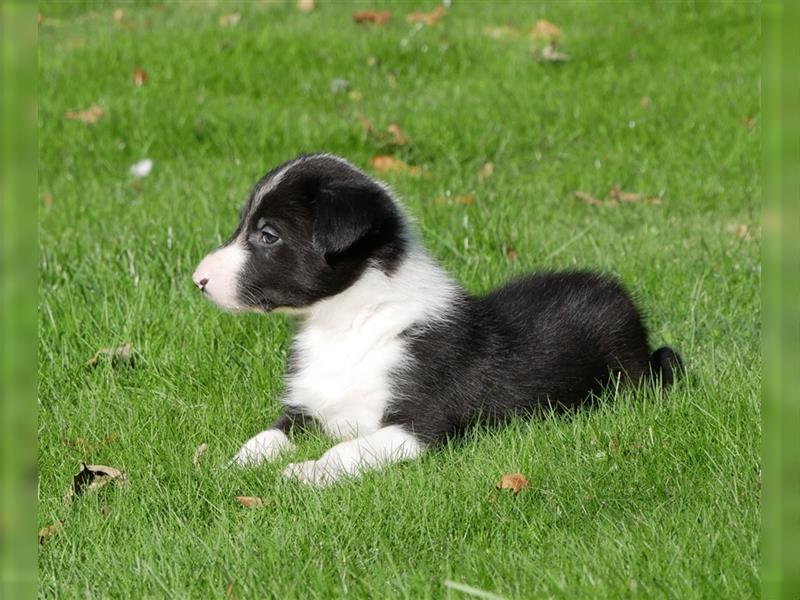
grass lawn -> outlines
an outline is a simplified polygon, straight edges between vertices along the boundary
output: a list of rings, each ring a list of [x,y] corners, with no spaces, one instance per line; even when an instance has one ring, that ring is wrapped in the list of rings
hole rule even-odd
[[[752,597],[758,594],[760,471],[760,9],[757,4],[593,3],[459,3],[433,26],[406,22],[409,4],[379,4],[394,15],[385,25],[355,25],[350,14],[374,6],[323,1],[308,15],[293,3],[123,4],[43,2],[39,30],[40,341],[39,346],[39,527],[64,523],[39,549],[40,595],[51,597],[325,598],[349,594],[355,597],[468,598],[445,584],[446,579],[506,597]],[[231,233],[250,185],[270,167],[300,152],[315,149],[341,154],[369,170],[372,157],[389,154],[423,171],[381,174],[403,197],[432,253],[472,291],[483,291],[530,269],[588,267],[617,274],[635,294],[649,320],[653,345],[674,344],[686,357],[690,375],[669,394],[612,395],[596,411],[515,424],[501,432],[479,432],[421,459],[321,491],[281,480],[284,462],[250,471],[226,470],[225,463],[246,439],[276,416],[293,323],[287,316],[223,315],[193,288],[189,276],[201,257]],[[65,504],[62,497],[82,461],[125,468],[131,485],[106,487]],[[538,63],[530,49],[544,43],[527,36],[537,19],[547,19],[564,31],[558,49],[571,57],[565,64]],[[100,348],[130,342],[136,352],[134,365],[85,364]],[[532,487],[516,496],[493,487],[504,472],[524,472]],[[302,437],[298,457],[315,459],[331,441]],[[64,117],[95,103],[104,113],[93,125]],[[155,162],[151,175],[136,181],[128,169],[145,156]],[[233,499],[238,495],[263,497],[265,507],[247,510]],[[395,145],[388,124],[399,123],[408,143]],[[143,86],[132,82],[135,67],[148,75]],[[194,467],[195,449],[204,442],[209,448]],[[601,205],[574,196],[577,190],[599,200]],[[608,198],[616,185],[627,197]]]

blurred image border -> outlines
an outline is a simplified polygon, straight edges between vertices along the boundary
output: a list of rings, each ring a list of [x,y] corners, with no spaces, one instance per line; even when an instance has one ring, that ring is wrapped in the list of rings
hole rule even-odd
[[[20,1],[13,2],[3,1],[0,16],[1,73],[0,94],[2,101],[2,145],[0,175],[1,222],[0,255],[2,278],[0,285],[0,377],[2,412],[0,437],[2,485],[0,489],[0,551],[2,555],[2,584],[0,598],[25,598],[36,594],[36,469],[36,380],[38,253],[37,232],[37,172],[36,111],[37,59],[36,3]]]
[[[762,431],[762,567],[760,572],[763,598],[800,598],[800,105],[798,59],[800,52],[797,33],[799,11],[796,2],[763,4],[762,157],[764,213],[762,223],[764,233],[762,291],[763,322],[762,347],[763,380]]]

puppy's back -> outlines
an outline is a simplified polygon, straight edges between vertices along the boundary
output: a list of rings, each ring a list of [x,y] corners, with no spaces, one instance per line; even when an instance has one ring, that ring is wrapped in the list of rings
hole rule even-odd
[[[613,278],[586,272],[537,273],[512,282],[484,296],[465,296],[455,303],[447,318],[408,332],[407,347],[410,359],[395,376],[395,401],[387,412],[386,422],[404,424],[431,443],[455,434],[477,421],[499,421],[510,415],[530,412],[544,407],[570,407],[580,405],[593,393],[599,393],[611,377],[620,376],[623,383],[637,382],[650,371],[650,355],[646,331],[639,313],[627,292]]]

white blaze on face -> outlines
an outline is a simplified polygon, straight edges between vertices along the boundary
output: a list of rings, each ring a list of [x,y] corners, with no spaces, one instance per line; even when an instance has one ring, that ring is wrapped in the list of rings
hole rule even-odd
[[[247,252],[241,243],[238,239],[214,251],[205,257],[198,266],[192,277],[195,284],[216,304],[222,309],[234,311],[247,309],[239,300],[238,284],[247,259]]]

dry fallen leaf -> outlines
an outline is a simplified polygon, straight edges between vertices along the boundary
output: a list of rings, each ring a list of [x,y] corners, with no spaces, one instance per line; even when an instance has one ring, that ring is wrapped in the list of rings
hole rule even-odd
[[[751,128],[755,125],[755,118],[749,115],[742,118],[742,124],[746,126],[746,127],[750,129]]]
[[[140,67],[135,67],[132,73],[132,80],[135,86],[140,87],[146,84],[148,80],[148,76],[145,70]]]
[[[108,516],[111,512],[111,507],[108,505],[104,505],[99,508],[101,515]]]
[[[45,18],[43,14],[41,13],[37,13],[37,24],[41,24],[44,22]]]
[[[370,10],[368,11],[363,11],[352,15],[354,22],[359,24],[366,23],[371,23],[379,25],[383,25],[391,19],[392,13],[389,11],[374,11]]]
[[[103,487],[111,481],[119,485],[127,485],[129,481],[125,473],[113,467],[102,465],[89,465],[82,463],[81,469],[73,478],[73,485],[67,491],[63,497],[66,504],[75,497],[79,496],[87,492],[95,491]]]
[[[553,41],[540,50],[534,50],[534,56],[539,62],[560,63],[566,62],[570,59],[568,55],[558,51],[556,42]]]
[[[530,488],[530,482],[524,475],[517,473],[512,474],[504,474],[496,485],[498,489],[511,489],[515,494],[519,494],[521,490]]]
[[[473,204],[475,199],[473,193],[469,193],[465,195],[456,195],[454,200],[456,204],[460,204],[464,205],[469,206]]]
[[[261,508],[265,506],[265,503],[263,499],[258,497],[240,496],[236,496],[234,499],[244,506],[248,508]]]
[[[411,166],[401,160],[388,155],[381,155],[373,157],[371,161],[371,167],[381,174],[392,173],[406,173],[412,176],[417,176],[426,175],[425,171],[416,166]]]
[[[64,118],[71,120],[78,120],[84,123],[93,124],[97,122],[104,114],[104,111],[98,104],[94,104],[84,111],[68,111],[64,113]]]
[[[203,441],[197,448],[194,454],[192,461],[194,467],[196,468],[199,466],[199,462],[202,457],[208,448],[208,444]]]
[[[119,8],[118,8],[113,11],[112,16],[114,21],[119,22],[123,19],[124,15],[124,13],[123,9]]]
[[[557,40],[561,37],[562,33],[561,29],[552,23],[543,19],[539,19],[535,24],[529,35],[535,39],[539,39],[546,40],[550,42],[553,42]]]
[[[50,537],[55,534],[62,529],[63,525],[63,521],[60,520],[47,527],[42,528],[38,532],[38,541],[39,545],[43,545],[47,540]]]
[[[304,13],[309,13],[313,11],[315,7],[315,0],[297,0],[297,9]]]
[[[420,22],[430,26],[434,25],[446,14],[447,10],[444,5],[439,5],[434,10],[429,13],[420,12],[416,11],[409,14],[406,18],[407,22],[412,23]]]
[[[493,163],[487,161],[481,168],[478,173],[478,179],[480,183],[484,181],[493,175],[495,168]]]
[[[518,38],[521,34],[520,30],[513,27],[503,25],[505,26],[490,26],[484,27],[483,31],[484,35],[497,40],[502,40]]]
[[[50,208],[53,204],[53,196],[50,192],[46,191],[43,194],[42,198],[44,205],[48,208]]]
[[[218,22],[221,27],[235,27],[239,23],[241,19],[241,15],[238,13],[233,13],[229,14],[225,14],[220,16]]]
[[[509,247],[508,251],[506,253],[506,257],[509,262],[515,262],[518,258],[518,252],[513,247]]]
[[[374,126],[370,120],[362,113],[358,111],[357,117],[365,133],[370,134],[374,132],[375,130]]]
[[[229,583],[226,589],[226,600],[236,600],[236,597],[233,588],[233,582]]]
[[[101,348],[94,356],[87,360],[86,365],[92,367],[97,365],[102,358],[106,358],[110,359],[112,365],[125,364],[133,367],[134,359],[134,353],[132,345],[129,342],[116,347],[111,347]]]
[[[388,132],[392,135],[391,143],[395,145],[404,145],[408,143],[408,139],[404,131],[400,127],[397,123],[390,123],[387,128]]]
[[[603,206],[604,202],[596,198],[587,193],[579,191],[574,192],[575,197],[593,206]]]
[[[645,96],[643,96],[640,100],[640,106],[645,109],[649,108],[651,101],[649,97]]]

